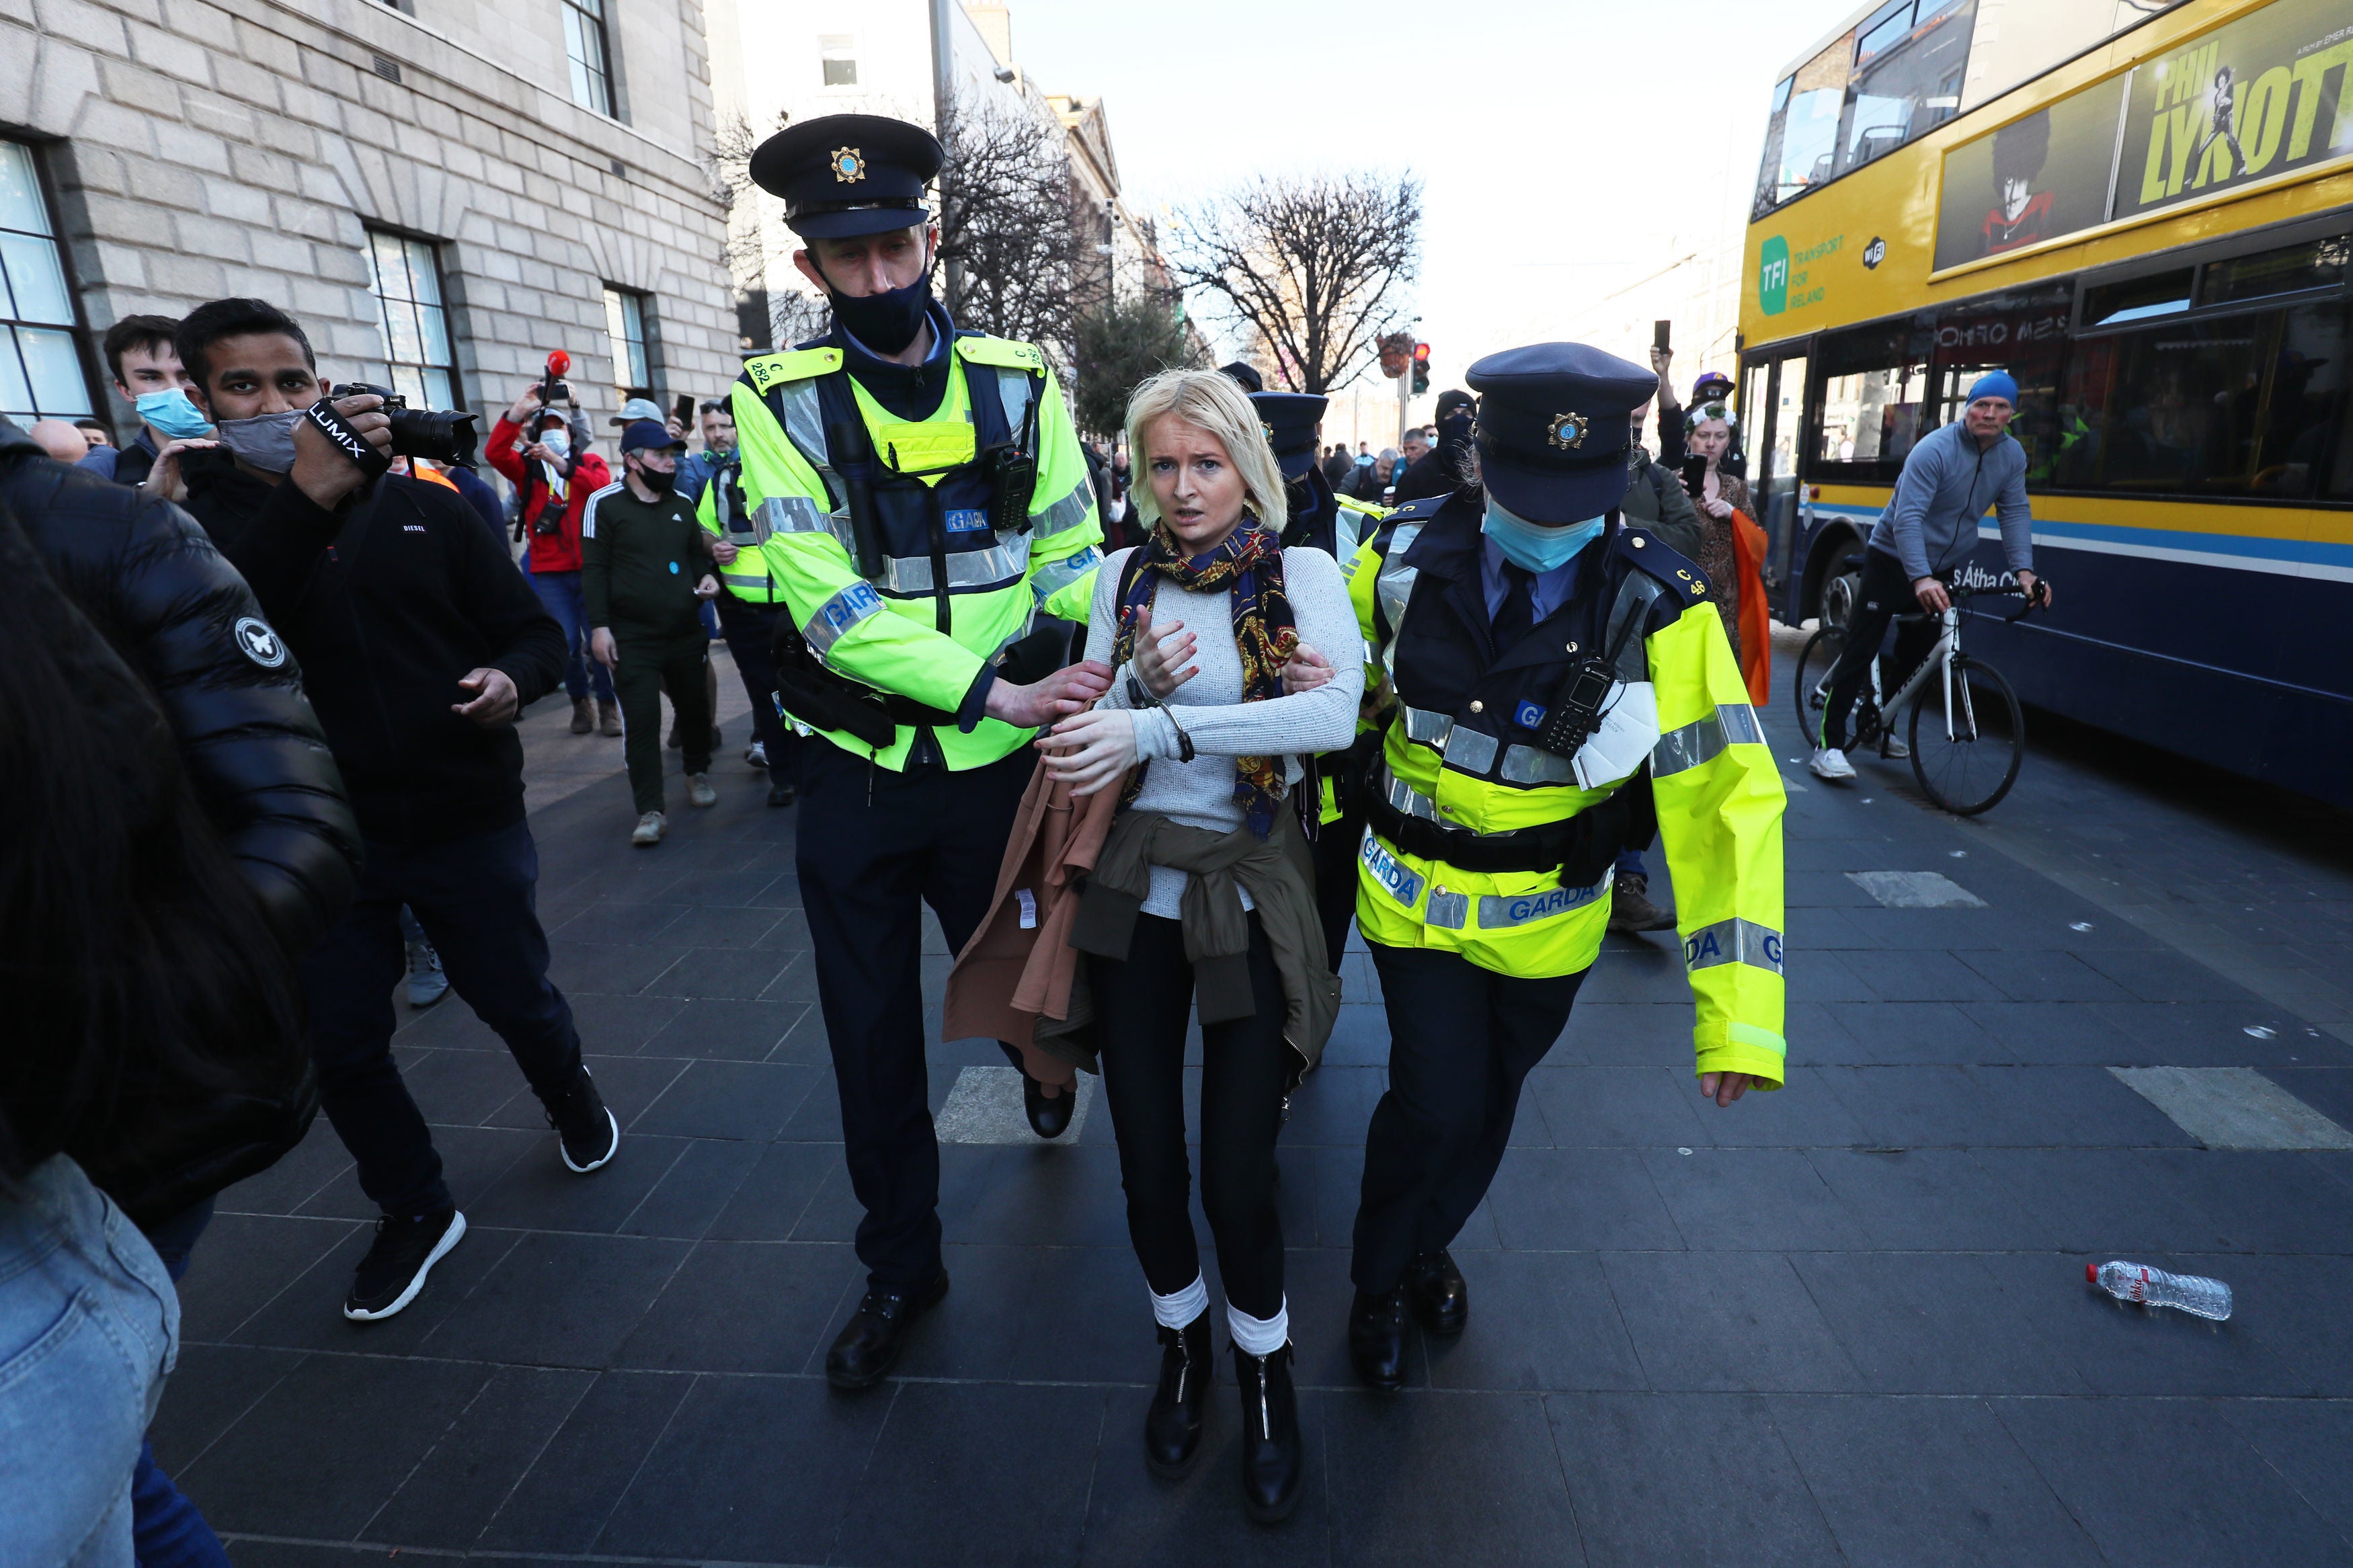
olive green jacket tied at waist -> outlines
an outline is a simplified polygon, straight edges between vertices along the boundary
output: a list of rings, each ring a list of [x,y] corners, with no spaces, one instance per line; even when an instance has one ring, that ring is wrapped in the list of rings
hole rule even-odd
[[[1131,808],[1115,818],[1086,886],[1068,940],[1083,953],[1124,961],[1155,863],[1187,873],[1179,912],[1186,953],[1193,967],[1198,1016],[1204,1026],[1251,1016],[1257,1011],[1249,971],[1250,920],[1240,893],[1246,889],[1265,932],[1285,995],[1283,1038],[1294,1056],[1289,1080],[1293,1084],[1317,1064],[1335,1021],[1342,988],[1330,970],[1314,893],[1314,879],[1310,847],[1294,813],[1279,809],[1269,838],[1260,841],[1245,824],[1226,834],[1188,826],[1154,812]]]

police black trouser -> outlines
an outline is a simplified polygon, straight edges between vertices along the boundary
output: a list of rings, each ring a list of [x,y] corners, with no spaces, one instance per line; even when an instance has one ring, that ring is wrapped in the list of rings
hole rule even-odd
[[[1379,1292],[1396,1288],[1411,1258],[1447,1247],[1484,1197],[1507,1147],[1523,1082],[1562,1033],[1584,973],[1529,980],[1495,973],[1442,949],[1401,949],[1374,942],[1369,946],[1381,984],[1391,1037],[1388,1089],[1375,1107],[1367,1139],[1351,1275],[1358,1289]]]
[[[406,904],[440,955],[452,991],[501,1037],[541,1101],[554,1102],[572,1088],[581,1065],[581,1046],[567,1001],[548,978],[549,946],[535,912],[536,848],[527,823],[518,823],[445,843],[409,847],[367,841],[357,889],[349,910],[299,964],[323,1109],[354,1161],[362,1190],[387,1214],[415,1215],[452,1205],[427,1123],[406,1089],[391,1047],[397,1018],[391,999],[405,963],[398,913]]]
[[[1361,812],[1351,806],[1336,820],[1321,824],[1312,849],[1318,914],[1324,938],[1330,969],[1336,974],[1341,969],[1349,926],[1356,910],[1359,875],[1356,863],[1366,825]]]
[[[773,784],[796,784],[797,778],[795,752],[801,740],[779,718],[775,703],[776,676],[771,641],[776,616],[782,612],[775,606],[747,605],[723,591],[716,600],[723,635],[748,697],[754,736],[764,747]]]
[[[1104,1087],[1116,1133],[1131,1238],[1153,1293],[1176,1296],[1201,1275],[1191,1217],[1184,1101],[1185,1054],[1195,981],[1178,921],[1139,913],[1125,960],[1088,959]],[[1282,1034],[1287,1010],[1280,976],[1258,915],[1251,913],[1248,963],[1256,1011],[1250,1016],[1204,1026],[1200,1101],[1201,1198],[1215,1241],[1226,1300],[1251,1318],[1271,1319],[1283,1304],[1283,1245],[1276,1201],[1274,1155],[1290,1054]]]
[[[1818,745],[1842,750],[1849,744],[1848,718],[1866,678],[1871,658],[1878,655],[1893,617],[1920,611],[1910,580],[1898,558],[1877,549],[1867,549],[1857,599],[1845,631],[1844,648],[1831,672]],[[1935,620],[1921,620],[1899,626],[1894,657],[1880,658],[1881,692],[1890,695],[1932,647],[1940,631]]]
[[[803,752],[797,866],[840,1102],[845,1155],[854,1193],[865,1211],[854,1240],[873,1286],[902,1289],[927,1284],[941,1270],[937,1147],[929,1111],[921,973],[922,904],[936,913],[951,952],[961,949],[987,910],[1014,819],[1036,763],[1027,745],[992,764],[958,773],[933,764],[894,773],[825,741],[811,741]]]
[[[613,677],[625,724],[625,760],[637,812],[665,811],[663,738],[659,724],[661,691],[669,689],[681,731],[684,770],[689,774],[707,772],[711,763],[711,711],[705,678],[709,641],[698,624],[684,633],[648,633],[623,625],[612,627],[619,658]]]

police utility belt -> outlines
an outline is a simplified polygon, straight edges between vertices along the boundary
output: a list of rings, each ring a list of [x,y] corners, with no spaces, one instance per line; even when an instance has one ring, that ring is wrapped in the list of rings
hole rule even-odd
[[[1362,795],[1367,824],[1399,850],[1469,872],[1493,874],[1560,870],[1561,886],[1585,888],[1597,882],[1625,847],[1647,843],[1656,829],[1655,805],[1646,779],[1630,780],[1611,795],[1563,821],[1493,835],[1438,824],[1400,811],[1379,788],[1366,787]],[[1618,685],[1617,666],[1628,642],[1641,628],[1641,616],[1629,616],[1605,652],[1591,654],[1569,665],[1549,709],[1535,728],[1535,746],[1555,755],[1572,760],[1601,725],[1609,693]]]

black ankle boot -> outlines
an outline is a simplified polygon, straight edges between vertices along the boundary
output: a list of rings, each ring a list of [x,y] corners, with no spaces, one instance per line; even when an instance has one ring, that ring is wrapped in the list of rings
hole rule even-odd
[[[1241,1474],[1246,1512],[1254,1522],[1270,1525],[1285,1518],[1296,1503],[1303,1467],[1296,1397],[1291,1373],[1293,1348],[1288,1342],[1266,1357],[1253,1356],[1237,1345],[1233,1349],[1244,1418]]]
[[[1039,1138],[1056,1139],[1069,1127],[1074,1110],[1078,1086],[1076,1080],[1061,1086],[1060,1094],[1050,1100],[1040,1092],[1042,1086],[1036,1080],[1029,1079],[1025,1072],[1023,1076],[1025,1111],[1029,1124]]]
[[[1146,1416],[1145,1436],[1147,1464],[1155,1474],[1174,1479],[1188,1472],[1198,1456],[1208,1390],[1213,1375],[1213,1350],[1209,1316],[1206,1311],[1182,1331],[1161,1326],[1157,1331],[1163,1352],[1158,1386]]]

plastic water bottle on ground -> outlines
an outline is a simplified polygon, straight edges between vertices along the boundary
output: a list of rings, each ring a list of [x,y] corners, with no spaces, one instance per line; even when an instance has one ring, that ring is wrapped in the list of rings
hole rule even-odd
[[[2122,1261],[2112,1261],[2096,1266],[2086,1263],[2086,1278],[2118,1300],[2155,1307],[2168,1307],[2217,1321],[2229,1319],[2232,1307],[2231,1289],[2226,1283],[2210,1278],[2173,1273],[2147,1266]]]

